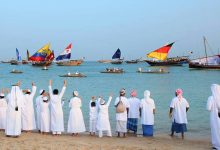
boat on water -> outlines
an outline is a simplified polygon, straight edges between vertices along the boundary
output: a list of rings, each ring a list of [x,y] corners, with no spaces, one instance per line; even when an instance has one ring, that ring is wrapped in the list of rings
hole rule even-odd
[[[111,60],[99,60],[96,62],[103,63],[111,63],[113,61]]]
[[[121,57],[121,50],[118,48],[112,57],[111,65],[112,64],[122,64],[123,63],[123,59],[119,58]]]
[[[48,68],[49,67],[45,66],[41,69],[44,70],[48,70]]]
[[[142,68],[138,68],[137,73],[147,73],[160,74],[165,74],[170,72],[168,71],[167,71],[162,68],[161,68],[158,70],[150,70],[150,69],[146,71],[142,70]]]
[[[69,44],[65,49],[56,59],[57,62],[55,63],[59,66],[78,66],[82,64],[83,63],[83,59],[74,60],[70,60],[71,58],[71,52],[72,44]]]
[[[141,58],[139,59],[130,60],[124,61],[128,64],[138,64],[136,63],[141,62]]]
[[[16,49],[16,54],[17,60],[15,59],[13,59],[10,61],[11,65],[19,65],[20,61],[21,61],[21,57],[17,48]]]
[[[68,74],[60,75],[58,76],[63,77],[85,77],[87,76],[83,74],[78,72],[74,73],[70,73],[70,71]]]
[[[106,68],[106,70],[105,71],[101,71],[101,73],[112,73],[117,74],[124,73],[124,70],[121,68]]]
[[[23,72],[19,70],[14,69],[9,73],[18,74],[22,74]]]
[[[29,59],[30,55],[29,57],[29,51],[27,49],[27,59],[26,60],[24,59],[22,60],[22,64],[29,64]]]
[[[33,55],[30,57],[29,58],[29,59],[31,62],[33,66],[48,66],[52,64],[54,57],[54,53],[51,49],[50,51],[50,44],[47,44],[40,49]]]
[[[186,60],[185,61],[185,56],[183,57],[179,57],[167,58],[169,52],[172,46],[175,42],[168,44],[164,46],[149,53],[147,55],[148,58],[153,58],[153,60],[145,60],[149,65],[154,66],[182,66],[183,64]]]
[[[189,64],[189,68],[194,69],[220,69],[220,55],[218,54],[219,55],[208,56],[207,53],[207,45],[206,47],[207,41],[205,37],[203,37],[205,52],[205,57],[198,58],[196,59],[190,60]]]

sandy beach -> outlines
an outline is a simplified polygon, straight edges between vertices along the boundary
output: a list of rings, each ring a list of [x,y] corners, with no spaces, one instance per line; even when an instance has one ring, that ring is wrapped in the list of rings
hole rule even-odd
[[[73,137],[69,135],[65,134],[58,137],[54,137],[51,135],[41,135],[37,133],[24,133],[18,138],[13,138],[5,137],[4,132],[0,131],[0,149],[3,150],[7,149],[12,150],[22,149],[23,150],[48,150],[52,149],[63,150],[68,150],[72,149],[77,150],[162,150],[160,149],[167,150],[191,150],[189,149],[198,150],[203,150],[212,149],[210,144],[209,139],[191,139],[187,137],[183,140],[179,137],[174,137],[172,138],[167,135],[157,135],[153,138],[134,137],[130,135],[126,138],[118,138],[114,136],[112,138],[104,137],[103,138],[93,137],[86,134],[81,135],[78,137]]]

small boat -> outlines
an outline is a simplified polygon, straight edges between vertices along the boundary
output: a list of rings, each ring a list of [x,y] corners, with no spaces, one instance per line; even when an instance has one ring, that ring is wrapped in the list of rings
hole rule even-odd
[[[139,59],[135,59],[137,60],[130,60],[124,61],[128,64],[135,64],[139,62]]]
[[[177,59],[178,57],[168,58],[167,57],[168,54],[171,48],[174,43],[175,42],[168,44],[164,46],[149,53],[147,55],[148,58],[152,58],[155,60],[145,60],[149,65],[154,66],[182,66],[185,61],[186,61],[184,56],[184,59],[183,57],[179,57],[180,58],[182,59]]]
[[[1,61],[1,63],[11,63],[11,61]]]
[[[64,75],[60,75],[60,77],[85,77],[87,76],[83,74],[78,72],[74,73],[70,73],[69,71],[69,73]]]
[[[16,60],[12,60],[10,61],[11,65],[18,65],[20,63]]]
[[[96,62],[103,63],[111,63],[113,61],[111,60],[99,60]]]
[[[10,73],[17,74],[22,74],[24,72],[17,70],[13,69]]]
[[[27,59],[26,60],[24,59],[22,60],[22,64],[29,64],[29,59],[30,55],[29,57],[29,51],[27,49]]]
[[[112,59],[111,63],[114,64],[122,64],[123,63],[123,59],[120,59],[121,55],[121,52],[119,48],[118,48],[112,57]]]
[[[153,70],[143,71],[142,68],[138,68],[137,74],[138,73],[149,73],[162,74],[168,73],[170,72],[163,70],[165,69],[160,68],[159,70]]]
[[[70,60],[71,58],[71,52],[72,44],[69,44],[65,49],[56,59],[57,62],[55,63],[59,66],[78,66],[82,64],[83,63],[83,59],[74,60]]]
[[[220,69],[220,55],[216,55],[210,56],[207,55],[207,50],[206,45],[207,41],[205,37],[203,37],[205,50],[205,54],[206,56],[204,57],[191,60],[190,60],[189,64],[189,68],[192,69]]]
[[[33,66],[47,66],[51,65],[54,58],[54,53],[51,49],[50,51],[50,44],[47,44],[40,49],[33,55],[30,57],[29,58],[29,59],[31,62]]]
[[[105,71],[101,71],[101,73],[113,73],[117,74],[124,73],[124,70],[120,68],[106,68],[106,70]]]

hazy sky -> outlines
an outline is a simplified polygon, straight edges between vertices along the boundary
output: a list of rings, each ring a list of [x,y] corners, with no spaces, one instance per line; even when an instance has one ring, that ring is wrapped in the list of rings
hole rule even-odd
[[[145,57],[145,54],[160,47],[166,43],[176,41],[170,53],[170,56],[181,55],[185,55],[190,51],[194,51],[194,57],[196,57],[204,55],[204,50],[202,36],[206,36],[212,49],[209,54],[217,53],[220,46],[220,0],[82,0],[78,1],[70,0],[62,0],[58,1],[54,0],[39,0],[33,1],[29,0],[5,1],[1,0],[0,5],[0,60],[15,57],[15,49],[18,48],[22,56],[25,57],[27,48],[32,54],[44,45],[49,42],[56,55],[60,53],[69,43],[73,43],[72,54],[72,58],[79,58],[84,57],[88,60],[106,59],[110,59],[118,47],[122,50],[122,56],[126,59],[131,59]]]

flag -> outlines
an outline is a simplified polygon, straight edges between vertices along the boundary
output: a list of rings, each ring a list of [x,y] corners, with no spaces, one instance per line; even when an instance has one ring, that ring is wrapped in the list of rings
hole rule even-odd
[[[69,44],[61,54],[60,52],[60,54],[56,59],[56,61],[59,61],[65,59],[70,59],[71,57],[71,52],[72,44]]]
[[[33,55],[29,58],[31,61],[47,61],[48,56],[50,56],[52,52],[49,48],[50,48],[50,44],[47,44],[40,49]]]

